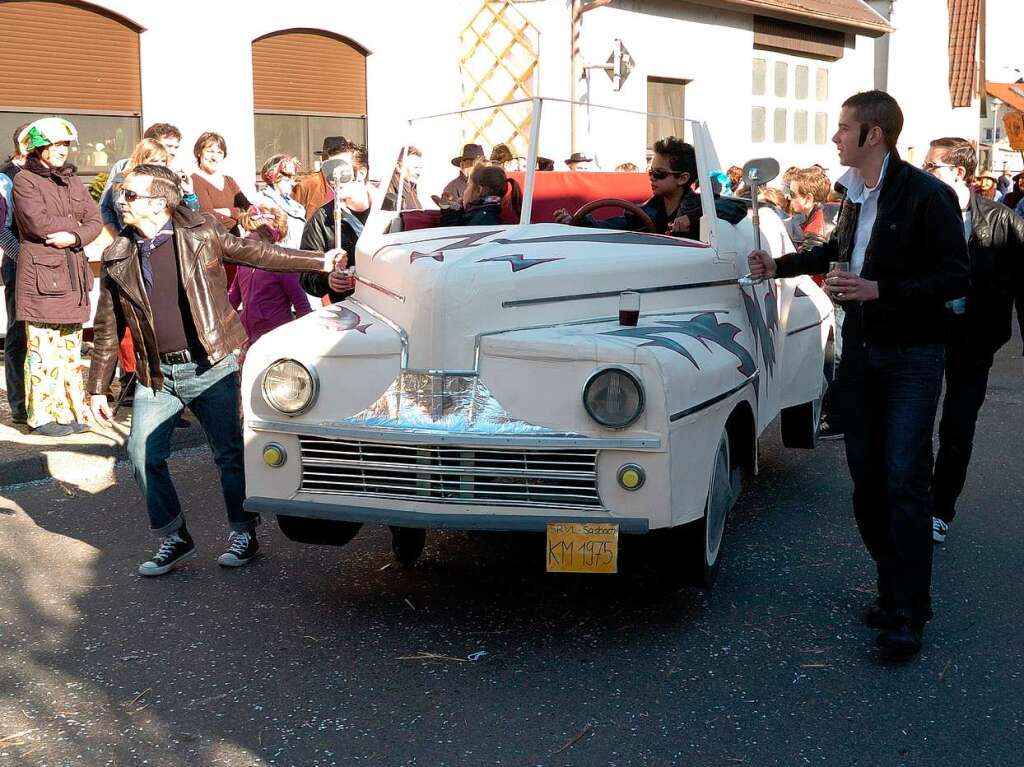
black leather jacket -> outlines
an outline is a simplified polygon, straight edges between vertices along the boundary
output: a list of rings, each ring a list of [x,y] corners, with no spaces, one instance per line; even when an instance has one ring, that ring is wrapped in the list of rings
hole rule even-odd
[[[695,238],[699,236],[699,222],[702,215],[702,201],[700,195],[692,191],[684,195],[676,211],[667,211],[663,198],[654,195],[639,207],[652,219],[656,233]],[[600,220],[589,216],[584,219],[584,225],[589,227],[636,231],[642,229],[643,225],[637,215],[627,210],[623,215]],[[749,209],[747,203],[737,198],[715,197],[716,217],[735,225],[745,218]],[[690,231],[680,233],[668,232],[669,227],[676,218],[685,215],[691,222]]]
[[[845,304],[844,336],[881,346],[911,346],[946,343],[950,320],[945,301],[967,295],[969,258],[958,201],[952,190],[939,180],[903,161],[893,150],[879,196],[877,214],[867,247],[861,277],[878,283],[879,299],[865,303],[849,302]],[[836,227],[826,243],[803,252],[785,255],[776,261],[776,277],[788,277],[803,274],[826,274],[831,261],[851,261],[860,207],[844,197]]]
[[[352,226],[343,219],[341,229],[342,237],[341,242],[335,243],[334,226],[334,200],[330,200],[318,209],[305,225],[300,243],[301,250],[321,251],[325,252],[336,247],[344,249],[348,256],[348,267],[356,266],[356,244],[359,238]],[[323,272],[303,272],[299,277],[301,285],[306,292],[315,296],[329,295],[332,302],[338,302],[351,295],[353,290],[341,293],[331,290],[328,283],[328,275]],[[363,223],[366,221],[370,211],[352,214]]]
[[[972,232],[969,243],[971,287],[967,294],[967,321],[971,341],[994,353],[1012,337],[1012,308],[1016,301],[1018,320],[1024,333],[1024,220],[1003,204],[991,201],[977,194],[972,194],[970,204],[972,219]]]

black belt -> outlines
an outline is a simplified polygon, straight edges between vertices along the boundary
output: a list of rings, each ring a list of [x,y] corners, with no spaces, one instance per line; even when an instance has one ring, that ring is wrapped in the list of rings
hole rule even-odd
[[[159,357],[161,362],[167,364],[181,364],[196,361],[188,349],[184,349],[179,351],[160,353]]]

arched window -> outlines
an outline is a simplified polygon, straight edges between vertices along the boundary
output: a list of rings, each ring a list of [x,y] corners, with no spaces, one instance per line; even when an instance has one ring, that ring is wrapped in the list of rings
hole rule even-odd
[[[86,3],[27,0],[6,0],[0,3],[0,29],[4,30],[0,58],[0,155],[7,157],[11,135],[18,126],[42,116],[59,115],[68,118],[78,129],[79,145],[70,160],[78,166],[80,175],[88,176],[107,171],[111,162],[129,155],[140,136],[141,84],[139,57],[139,29],[122,18]]]
[[[336,35],[316,30],[304,30],[276,32],[255,40],[252,47],[255,123],[256,164],[258,168],[268,156],[280,152],[296,155],[309,169],[313,166],[325,136],[341,135],[363,145],[366,140],[366,52],[356,45]]]

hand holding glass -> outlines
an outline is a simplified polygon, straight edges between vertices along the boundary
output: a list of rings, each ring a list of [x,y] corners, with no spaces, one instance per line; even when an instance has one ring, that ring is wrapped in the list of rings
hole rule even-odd
[[[848,273],[850,270],[850,261],[834,261],[829,263],[829,268],[825,280],[825,287],[833,301],[838,300],[842,294],[832,292],[830,285],[830,279],[838,273]]]

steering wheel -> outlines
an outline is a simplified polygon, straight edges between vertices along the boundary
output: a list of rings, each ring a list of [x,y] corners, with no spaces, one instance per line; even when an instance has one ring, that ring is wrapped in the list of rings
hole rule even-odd
[[[571,225],[581,225],[585,216],[598,209],[608,207],[616,207],[634,214],[639,220],[642,225],[641,231],[656,233],[656,229],[653,221],[640,206],[626,200],[615,198],[605,198],[592,201],[580,207],[572,217]]]

